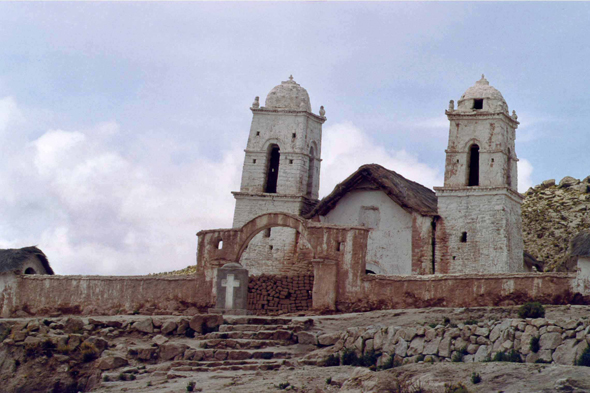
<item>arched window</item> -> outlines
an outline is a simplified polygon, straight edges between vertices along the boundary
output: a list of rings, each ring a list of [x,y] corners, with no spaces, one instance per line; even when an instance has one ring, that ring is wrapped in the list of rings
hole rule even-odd
[[[308,198],[312,198],[314,180],[315,166],[315,151],[313,146],[311,146],[309,154],[310,154],[308,171],[308,175],[307,190],[306,195]]]
[[[266,180],[265,191],[267,193],[277,193],[277,185],[279,169],[280,155],[280,149],[278,145],[274,144],[269,146],[267,159],[268,165]]]
[[[32,275],[37,273],[36,272],[33,268],[29,267],[25,270],[24,274]]]
[[[468,182],[468,186],[479,186],[479,147],[476,143],[470,147],[469,154],[469,165]]]

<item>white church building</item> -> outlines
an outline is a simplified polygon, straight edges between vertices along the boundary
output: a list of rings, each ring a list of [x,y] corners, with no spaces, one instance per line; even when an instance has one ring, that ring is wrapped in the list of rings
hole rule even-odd
[[[312,221],[341,226],[361,226],[370,228],[366,257],[367,273],[392,275],[470,273],[503,273],[524,271],[521,213],[522,196],[517,192],[517,158],[515,148],[515,134],[519,123],[514,111],[511,116],[502,94],[483,77],[463,94],[455,106],[452,100],[445,112],[450,122],[445,167],[444,185],[434,191],[377,164],[365,164],[335,187],[333,191],[320,201],[318,197],[320,177],[322,126],[326,119],[323,106],[314,115],[307,91],[291,78],[270,90],[262,107],[257,96],[251,108],[253,116],[245,154],[240,191],[233,192],[236,202],[233,224],[234,228],[240,227],[260,214],[279,212],[294,214]],[[309,245],[295,229],[276,227],[259,232],[251,241],[239,262],[253,274],[305,274],[312,271]]]

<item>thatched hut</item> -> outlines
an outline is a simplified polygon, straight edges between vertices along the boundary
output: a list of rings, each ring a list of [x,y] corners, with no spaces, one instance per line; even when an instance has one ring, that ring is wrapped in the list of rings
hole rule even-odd
[[[34,246],[17,249],[0,249],[0,274],[12,273],[15,274],[48,274],[53,275],[54,273],[45,254],[38,248]]]

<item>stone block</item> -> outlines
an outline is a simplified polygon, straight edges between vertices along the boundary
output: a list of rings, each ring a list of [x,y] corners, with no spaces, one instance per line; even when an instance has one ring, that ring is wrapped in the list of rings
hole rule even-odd
[[[576,345],[576,339],[571,339],[569,340],[565,340],[562,344],[557,347],[553,353],[552,359],[558,364],[565,365],[573,365],[575,361],[576,351],[575,347]]]
[[[553,333],[546,333],[540,336],[540,348],[546,350],[551,350],[556,348],[562,343],[562,339],[561,334],[556,332],[551,332]]]
[[[424,337],[418,336],[411,341],[411,342],[408,348],[408,352],[407,355],[410,356],[419,355],[423,353],[424,347]]]
[[[160,359],[165,361],[170,360],[178,356],[183,354],[188,347],[189,346],[185,344],[175,343],[169,343],[160,346],[159,351],[159,355]]]
[[[165,335],[171,334],[176,330],[177,326],[177,324],[176,323],[172,321],[167,321],[169,322],[164,323],[161,329],[161,333]]]
[[[310,332],[303,331],[297,333],[298,343],[301,344],[305,344],[318,345],[318,341],[316,335]],[[362,340],[362,337],[358,339]]]
[[[223,324],[223,316],[219,314],[200,314],[196,315],[190,320],[189,325],[191,329],[200,334],[204,334],[211,331],[216,331],[221,324]]]
[[[394,349],[395,354],[401,357],[406,357],[408,349],[408,343],[402,338],[400,338],[395,346],[395,351]]]
[[[438,356],[443,357],[450,357],[451,349],[450,351],[451,343],[451,339],[450,337],[446,337],[441,340],[441,341],[439,345],[438,352]]]
[[[153,323],[151,318],[147,318],[136,322],[133,324],[133,328],[138,331],[145,333],[153,333],[154,331]]]
[[[423,352],[424,355],[437,355],[440,344],[443,338],[439,337],[432,340],[433,341],[426,342]]]
[[[106,357],[100,358],[97,363],[97,367],[101,370],[108,370],[115,369],[120,367],[125,366],[129,363],[127,360],[121,357],[117,356],[108,356]]]

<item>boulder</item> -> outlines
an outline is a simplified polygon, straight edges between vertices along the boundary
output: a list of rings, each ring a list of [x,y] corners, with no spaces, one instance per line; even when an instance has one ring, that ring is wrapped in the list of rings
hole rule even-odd
[[[200,334],[205,334],[212,331],[217,331],[219,326],[223,323],[223,315],[217,314],[200,314],[194,316],[189,323],[191,329]]]
[[[183,354],[188,347],[189,346],[185,344],[175,343],[169,343],[160,346],[160,359],[166,361],[175,358],[175,357]]]
[[[426,355],[437,355],[439,346],[442,340],[442,338],[441,337],[437,337],[431,341],[426,343],[424,347],[423,354]]]
[[[128,350],[128,354],[131,358],[135,358],[139,360],[147,360],[156,359],[158,352],[158,348],[150,346],[149,347],[145,346],[137,346],[135,347],[130,347]]]
[[[93,345],[101,354],[107,347],[108,349],[108,342],[105,340],[96,336],[91,336],[82,343],[84,344]]]
[[[420,336],[416,336],[411,342],[409,346],[407,355],[410,356],[419,355],[423,353],[424,347],[424,337]]]
[[[153,323],[151,318],[146,318],[133,324],[133,328],[138,331],[145,333],[153,333],[154,331]]]
[[[557,348],[562,342],[562,338],[560,333],[556,332],[552,332],[550,333],[546,333],[542,335],[541,334],[539,345],[540,343],[540,348],[544,350],[548,350]]]
[[[81,318],[71,317],[66,319],[64,323],[64,331],[67,333],[82,333],[85,325]]]
[[[297,333],[298,341],[299,344],[307,344],[316,345],[318,344],[316,335],[312,333],[304,331]],[[360,341],[361,340],[363,339],[359,337]]]
[[[158,335],[154,337],[153,336],[152,341],[155,343],[159,345],[162,345],[169,341],[170,340],[166,337],[162,335]]]
[[[177,328],[177,324],[175,322],[171,321],[169,321],[164,324],[161,329],[161,333],[165,335],[170,334],[172,334],[176,329]]]
[[[100,358],[97,364],[97,368],[101,370],[109,370],[125,366],[129,363],[128,362],[127,360],[121,357],[117,356],[108,356],[106,357]]]
[[[408,349],[408,343],[402,338],[400,338],[395,346],[395,354],[401,357],[405,357],[407,353]]]
[[[323,334],[318,337],[318,341],[320,345],[324,346],[328,346],[333,345],[338,341],[340,337],[340,332],[336,332],[334,333]]]
[[[559,183],[559,188],[567,188],[575,185],[581,182],[579,180],[569,176],[565,176]]]
[[[553,186],[555,186],[556,182],[555,179],[549,179],[542,182],[541,185],[543,188],[547,188]]]
[[[555,363],[563,365],[573,365],[575,361],[576,352],[575,348],[576,344],[576,339],[569,339],[571,340],[566,340],[560,345],[556,348],[553,354],[552,358]]]
[[[438,350],[438,355],[441,357],[450,357],[451,350],[450,352],[451,339],[450,337],[446,337],[441,340]]]

